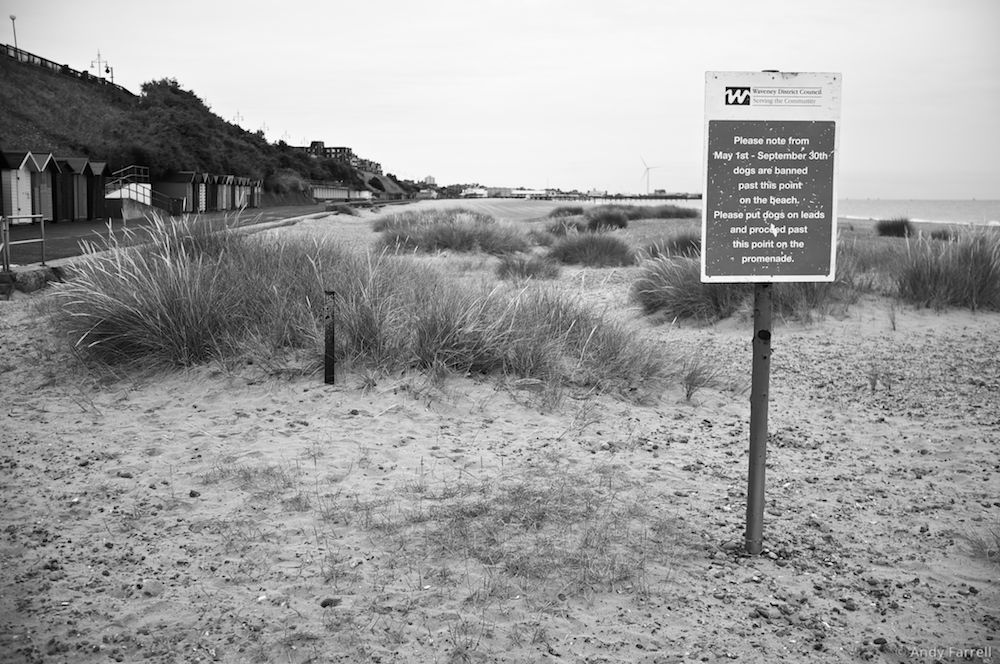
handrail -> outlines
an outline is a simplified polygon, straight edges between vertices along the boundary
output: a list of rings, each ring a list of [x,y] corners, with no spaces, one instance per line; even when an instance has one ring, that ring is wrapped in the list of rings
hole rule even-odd
[[[0,261],[4,272],[10,272],[10,247],[15,245],[37,243],[41,243],[41,265],[45,267],[45,221],[43,215],[36,214],[34,215],[13,215],[4,217],[0,215]],[[14,241],[10,241],[9,229],[10,221],[16,219],[28,219],[40,221],[40,238]]]
[[[102,77],[75,70],[64,64],[60,64],[24,50],[7,44],[0,44],[0,53],[20,62],[40,67],[54,72],[73,77],[92,83],[111,87],[126,93],[132,97],[136,96],[129,90]]]
[[[144,184],[150,183],[149,174],[149,167],[134,165],[130,165],[112,173],[112,179],[105,182],[105,195],[113,191],[126,185],[135,183]]]

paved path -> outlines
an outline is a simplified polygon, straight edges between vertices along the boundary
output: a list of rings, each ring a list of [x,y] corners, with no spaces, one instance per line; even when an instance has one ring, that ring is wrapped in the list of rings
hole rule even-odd
[[[76,222],[45,223],[45,262],[81,255],[80,241],[85,240],[97,240],[99,236],[106,236],[109,230],[107,221],[74,221]],[[246,210],[241,217],[241,223],[259,224],[325,211],[325,205],[314,205],[286,206]],[[40,243],[11,246],[11,261],[13,265],[25,266],[40,263],[42,258]],[[11,226],[10,235],[12,241],[39,238],[40,226],[36,224]],[[148,219],[133,219],[125,223],[118,219],[112,223],[111,231],[118,234],[127,227],[134,230],[148,225]],[[218,212],[199,216],[208,219],[236,218],[234,212]]]

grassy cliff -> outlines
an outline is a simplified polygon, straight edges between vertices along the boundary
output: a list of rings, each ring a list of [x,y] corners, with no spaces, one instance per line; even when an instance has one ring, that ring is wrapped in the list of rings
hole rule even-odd
[[[113,169],[133,164],[149,166],[152,178],[183,170],[239,175],[265,180],[265,188],[280,193],[296,190],[307,179],[336,180],[362,185],[360,177],[352,167],[330,160],[317,160],[286,145],[270,145],[260,132],[253,134],[216,116],[195,93],[182,88],[175,79],[165,79],[145,83],[138,98],[114,87],[96,84],[7,58],[0,58],[0,144],[4,149],[84,156],[109,162]]]

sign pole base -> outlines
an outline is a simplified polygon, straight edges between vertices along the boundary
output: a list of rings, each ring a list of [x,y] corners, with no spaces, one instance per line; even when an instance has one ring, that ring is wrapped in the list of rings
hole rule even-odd
[[[768,399],[771,344],[772,304],[772,286],[768,283],[757,283],[754,287],[754,333],[752,343],[752,370],[750,404],[750,442],[745,545],[747,553],[754,555],[761,553],[763,546],[763,520],[765,496],[765,479],[766,447],[768,432]]]

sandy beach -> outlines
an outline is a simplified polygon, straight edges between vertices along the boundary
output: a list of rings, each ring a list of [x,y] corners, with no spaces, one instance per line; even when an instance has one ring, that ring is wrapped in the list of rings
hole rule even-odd
[[[290,377],[261,366],[209,366],[168,373],[116,373],[89,368],[46,324],[49,290],[0,302],[2,522],[0,526],[0,659],[6,662],[856,662],[1000,662],[1000,566],[982,551],[1000,529],[1000,357],[1000,313],[919,310],[874,295],[812,322],[780,321],[774,330],[764,554],[744,555],[751,324],[746,312],[710,326],[652,321],[627,299],[637,268],[564,268],[557,284],[608,316],[628,322],[678,358],[703,357],[719,370],[714,380],[687,398],[683,384],[637,390],[632,398],[568,389],[553,396],[530,380],[342,370],[331,387],[319,375]],[[370,213],[316,217],[269,233],[331,234],[359,248],[374,242]],[[437,254],[418,258],[472,278],[491,277],[496,258]],[[533,202],[487,210],[516,223],[545,215],[554,203]]]

